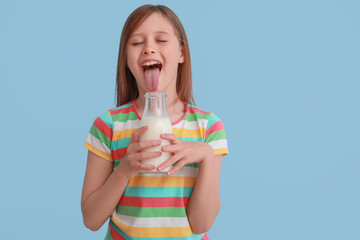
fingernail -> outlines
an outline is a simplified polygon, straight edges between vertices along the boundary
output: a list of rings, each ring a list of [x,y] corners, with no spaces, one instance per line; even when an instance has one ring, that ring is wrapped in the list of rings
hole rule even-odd
[[[163,169],[160,167],[158,167],[157,170],[160,171]]]

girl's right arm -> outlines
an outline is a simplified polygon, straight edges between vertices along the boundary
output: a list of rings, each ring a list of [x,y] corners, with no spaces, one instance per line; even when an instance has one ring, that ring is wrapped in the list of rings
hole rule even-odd
[[[139,170],[153,170],[156,166],[142,164],[141,161],[147,159],[161,156],[161,152],[141,152],[143,149],[160,145],[160,141],[145,141],[139,142],[139,138],[147,129],[146,125],[134,131],[126,153],[120,164],[113,170],[113,163],[100,157],[89,151],[88,156],[81,200],[81,206],[83,217],[83,221],[86,227],[96,232],[101,227],[111,215],[116,207],[120,199],[123,194],[130,177],[139,173]]]

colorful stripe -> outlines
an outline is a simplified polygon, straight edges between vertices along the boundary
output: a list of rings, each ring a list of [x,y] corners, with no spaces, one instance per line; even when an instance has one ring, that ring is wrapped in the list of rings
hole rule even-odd
[[[197,178],[191,177],[167,176],[151,176],[153,177],[145,176],[133,176],[129,181],[127,186],[130,187],[136,186],[139,187],[192,187],[195,185],[196,179]]]
[[[120,214],[115,211],[113,214],[114,218],[119,222],[121,222],[129,226],[136,227],[172,227],[176,226],[181,227],[188,227],[189,225],[186,215],[185,217],[151,217],[141,218],[124,215]]]
[[[133,237],[148,238],[170,237],[185,237],[191,235],[192,233],[190,226],[184,227],[165,227],[149,228],[143,227],[145,228],[137,227],[132,227],[118,221],[112,216],[111,218],[114,223],[122,229],[128,235]]]
[[[130,179],[121,198],[110,220],[106,239],[115,239],[145,240],[150,238],[154,240],[208,240],[206,233],[198,235],[192,233],[186,212],[186,208],[188,204],[195,185],[198,171],[199,163],[191,163],[184,166],[172,176],[168,176],[164,173],[151,172],[138,174]],[[89,132],[85,147],[99,156],[114,163],[114,169],[125,156],[133,133],[140,125],[139,115],[134,102],[107,111],[96,118]],[[227,141],[222,121],[216,116],[193,105],[189,104],[182,119],[173,124],[173,132],[181,141],[197,141],[209,144],[214,151],[214,155],[228,155]]]
[[[100,157],[105,159],[109,161],[113,161],[112,156],[107,153],[102,151],[95,147],[90,144],[91,143],[86,142],[85,145],[86,148],[90,151],[94,153]]]
[[[189,187],[165,187],[167,188],[161,187],[126,187],[125,192],[124,190],[123,196],[145,197],[190,197],[193,190],[193,188]]]
[[[119,205],[125,206],[140,207],[187,207],[189,199],[189,197],[148,197],[145,199],[141,197],[132,197],[122,196],[119,202]]]
[[[116,211],[120,214],[142,218],[151,217],[186,217],[186,208],[168,207],[153,207],[149,208],[137,207],[132,207],[119,205],[116,207]]]

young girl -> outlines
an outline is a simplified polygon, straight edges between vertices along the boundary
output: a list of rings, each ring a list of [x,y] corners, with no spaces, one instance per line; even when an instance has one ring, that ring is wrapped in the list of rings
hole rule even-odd
[[[159,5],[144,5],[135,10],[128,18],[123,29],[120,42],[117,72],[117,107],[102,114],[93,123],[85,147],[89,149],[81,202],[84,225],[95,232],[109,219],[108,231],[105,239],[159,239],[163,240],[172,239],[185,240],[208,239],[206,232],[210,229],[220,208],[220,172],[222,157],[228,153],[227,144],[223,124],[214,114],[201,110],[193,105],[191,67],[188,41],[183,27],[176,15],[167,7]],[[147,130],[147,126],[139,127],[145,104],[144,94],[151,91],[166,92],[166,102],[168,114],[173,126],[173,134],[162,134],[161,138],[169,140],[171,144],[162,148],[160,152],[143,152],[144,149],[160,145],[160,141],[154,140],[138,142],[140,137]],[[154,172],[140,173],[139,170],[154,170],[155,166],[142,164],[142,160],[161,156],[162,152],[172,152],[170,159],[158,166],[157,171],[174,164],[176,165],[165,174]],[[147,65],[154,65],[150,69]]]

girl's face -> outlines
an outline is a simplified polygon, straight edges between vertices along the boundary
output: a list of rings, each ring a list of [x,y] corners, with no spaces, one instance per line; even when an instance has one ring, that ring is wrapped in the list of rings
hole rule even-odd
[[[176,92],[176,84],[178,64],[184,62],[183,51],[177,38],[173,27],[169,20],[159,13],[153,13],[144,20],[134,31],[130,37],[126,47],[126,51],[127,65],[134,76],[135,77],[140,94],[150,91]]]

